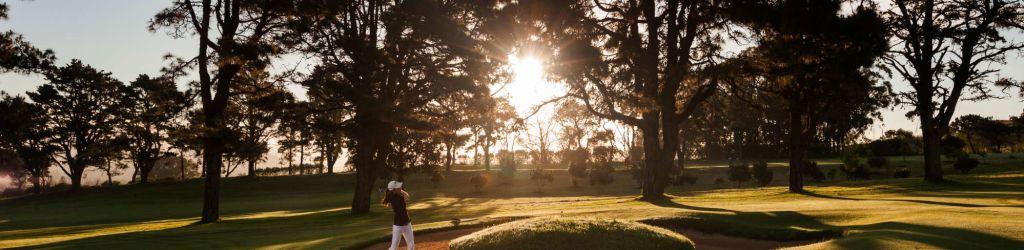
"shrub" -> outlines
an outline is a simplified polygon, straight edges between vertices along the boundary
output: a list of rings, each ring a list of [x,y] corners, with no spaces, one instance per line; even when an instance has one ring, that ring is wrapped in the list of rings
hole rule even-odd
[[[446,176],[440,171],[434,171],[432,174],[431,178],[431,182],[433,183],[435,187],[439,186],[446,178]]]
[[[883,168],[888,166],[888,161],[885,157],[877,156],[873,157],[868,160],[868,164],[871,168],[878,169]]]
[[[814,181],[820,182],[824,180],[825,176],[824,174],[816,162],[812,161],[804,161],[803,168],[803,174],[805,177],[809,177]]]
[[[717,177],[714,181],[715,187],[717,188],[721,188],[721,185],[725,183],[725,180],[721,177]]]
[[[682,173],[677,175],[672,179],[672,184],[677,186],[694,185],[698,179],[698,177],[699,176],[686,173]]]
[[[909,178],[911,174],[911,170],[909,168],[905,167],[896,168],[893,174],[893,178]]]
[[[570,180],[573,187],[578,187],[579,181],[581,179],[586,178],[587,174],[587,170],[585,164],[577,162],[572,162],[569,167],[568,171],[570,175]]]
[[[621,220],[566,218],[557,218],[546,217],[517,221],[495,226],[452,240],[448,248],[455,250],[496,249],[501,250],[508,249],[667,249],[694,249],[693,243],[684,236],[666,229],[631,221]]]
[[[966,174],[973,169],[978,167],[980,163],[979,159],[972,158],[968,156],[959,156],[953,165],[956,170],[962,173]]]
[[[848,180],[863,179],[870,179],[870,172],[864,165],[859,162],[859,157],[853,156],[844,156],[844,163],[841,167],[842,172],[845,174]]]
[[[940,150],[942,154],[948,157],[956,157],[958,158],[965,155],[963,148],[967,145],[965,141],[955,136],[944,136],[940,141]]]
[[[473,185],[476,191],[478,192],[480,191],[486,186],[490,183],[491,179],[490,175],[486,172],[482,172],[484,171],[478,173],[471,177],[470,181]]]
[[[605,164],[598,164],[593,167],[589,174],[590,180],[590,185],[601,185],[601,186],[610,184],[613,182],[613,178],[614,168],[609,165]]]
[[[743,182],[749,181],[751,178],[751,171],[750,166],[744,163],[738,164],[731,164],[728,169],[728,178],[729,180],[737,183],[737,188],[739,188]]]
[[[499,165],[501,172],[501,177],[506,180],[506,184],[510,184],[514,176],[518,166],[514,153],[510,151],[506,150],[501,150],[498,154],[499,161]]]
[[[764,187],[770,184],[773,179],[774,175],[771,169],[768,168],[767,162],[761,161],[753,164],[753,176],[756,180],[760,186]]]
[[[554,175],[549,172],[545,171],[539,168],[532,171],[531,174],[530,179],[534,182],[537,187],[537,193],[542,192],[543,187],[548,184],[552,183],[554,180]]]
[[[827,170],[826,174],[827,176],[829,181],[835,181],[837,176],[838,171],[837,170],[836,168],[831,168]]]

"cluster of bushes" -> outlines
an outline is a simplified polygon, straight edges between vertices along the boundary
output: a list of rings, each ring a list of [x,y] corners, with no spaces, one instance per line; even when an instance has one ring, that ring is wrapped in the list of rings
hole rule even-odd
[[[737,183],[737,187],[741,186],[743,182],[747,182],[752,180],[756,181],[756,184],[762,187],[769,185],[772,182],[774,175],[773,171],[769,168],[767,162],[761,161],[752,164],[743,163],[731,164],[728,168],[728,180]],[[724,180],[720,181],[716,179],[715,183],[717,187],[724,183]]]
[[[611,184],[613,182],[613,178],[614,168],[607,164],[596,164],[590,171],[589,175],[590,179],[590,185],[594,186],[595,185],[602,186]]]
[[[554,180],[554,175],[549,172],[539,168],[537,168],[531,172],[530,179],[533,181],[537,188],[537,193],[543,192],[543,187],[548,184],[552,183]]]
[[[972,170],[976,168],[980,165],[980,160],[964,155],[961,156],[956,159],[955,163],[954,161],[953,167],[958,171],[965,174]]]
[[[491,181],[491,177],[489,173],[485,171],[481,171],[476,174],[470,178],[470,182],[474,187],[477,192],[480,192],[485,186],[489,185]]]
[[[499,166],[501,173],[500,175],[504,181],[503,184],[510,185],[518,167],[518,162],[513,152],[506,150],[501,150],[498,154]]]
[[[570,181],[573,187],[579,187],[579,180],[586,178],[587,174],[587,170],[585,164],[577,162],[571,162],[568,168],[568,172],[570,176]]]
[[[842,172],[848,180],[869,179],[873,176],[881,175],[890,176],[894,178],[908,178],[912,175],[910,168],[903,166],[893,167],[885,157],[877,156],[867,159],[866,164],[855,154],[848,154],[843,156],[843,163],[840,167],[829,169],[826,174],[816,162],[805,160],[802,174],[813,181],[822,181],[826,179],[835,180],[838,172]],[[728,165],[728,172],[726,177],[717,177],[713,182],[718,189],[727,181],[736,182],[737,187],[741,187],[744,182],[754,181],[757,185],[762,187],[770,185],[773,180],[774,175],[767,162],[759,161],[752,164],[742,163]],[[581,180],[588,179],[591,186],[600,186],[612,184],[614,180],[613,175],[615,170],[610,164],[588,164],[581,162],[571,162],[568,171],[572,185],[577,188]],[[538,168],[531,172],[530,179],[537,186],[537,192],[542,192],[545,186],[554,182],[554,176],[551,172]],[[954,169],[962,173],[967,173],[980,165],[980,160],[962,154],[953,164]],[[695,185],[699,177],[695,174],[676,171],[669,180],[670,184],[678,186]],[[508,157],[500,157],[501,176],[510,181],[518,166],[514,158]],[[488,172],[481,172],[471,177],[470,181],[476,190],[480,191],[493,180]],[[439,171],[432,171],[431,181],[437,186],[445,180],[445,175]],[[640,168],[630,169],[634,176],[640,175]],[[586,165],[592,165],[589,170]]]
[[[840,169],[846,176],[847,180],[866,179],[870,179],[870,172],[861,162],[861,158],[854,154],[847,154],[843,156],[843,164]]]
[[[813,161],[807,161],[805,160],[802,167],[802,170],[804,177],[808,177],[812,180],[818,182],[824,181],[826,176],[817,163]]]
[[[731,164],[728,168],[728,178],[729,180],[737,183],[737,188],[739,188],[743,182],[747,182],[747,181],[751,180],[752,176],[751,169],[749,165],[745,163],[739,164]]]
[[[774,175],[771,169],[768,168],[768,163],[764,161],[760,161],[753,164],[753,176],[761,187],[764,187],[768,185],[772,182]]]
[[[678,186],[694,185],[698,179],[698,176],[696,175],[691,174],[687,173],[682,173],[675,176],[671,179],[671,184]]]

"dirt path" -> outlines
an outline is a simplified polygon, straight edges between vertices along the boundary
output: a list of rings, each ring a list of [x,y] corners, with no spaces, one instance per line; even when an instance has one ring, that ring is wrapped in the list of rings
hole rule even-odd
[[[699,250],[761,249],[774,249],[798,246],[816,243],[816,241],[805,241],[783,242],[760,240],[738,237],[734,237],[716,234],[712,234],[686,229],[677,229],[673,231],[684,235],[693,241]],[[483,228],[470,228],[457,230],[415,235],[416,249],[421,250],[447,250],[451,240],[480,230]],[[370,250],[387,250],[390,242],[382,242],[365,249]],[[404,249],[404,242],[402,246],[398,249]]]
[[[483,228],[470,228],[468,229],[463,229],[431,233],[420,235],[415,235],[414,238],[417,250],[447,250],[451,240],[480,230]],[[391,242],[382,242],[366,248],[368,250],[387,250]],[[401,244],[399,249],[405,249],[404,239]]]

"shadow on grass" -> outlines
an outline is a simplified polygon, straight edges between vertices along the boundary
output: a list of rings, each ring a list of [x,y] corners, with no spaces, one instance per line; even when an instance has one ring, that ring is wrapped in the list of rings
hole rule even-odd
[[[970,208],[1024,208],[1024,205],[991,205],[967,203],[953,202],[928,200],[910,199],[871,198],[858,198],[829,195],[810,191],[798,192],[800,194],[813,197],[839,200],[860,201],[884,201],[907,202],[931,205],[950,206]],[[989,195],[974,193],[974,197],[969,194],[964,196],[979,198],[998,198],[996,197],[984,197]],[[917,195],[928,196],[919,193]]]
[[[842,226],[825,223],[817,218],[793,211],[775,211],[771,212],[738,212],[730,214],[714,213],[698,214],[679,217],[653,218],[644,220],[640,222],[662,227],[691,229],[704,232],[757,239],[781,241],[824,240],[835,239],[824,243],[826,248],[870,249],[893,245],[882,242],[893,240],[915,242],[941,249],[967,249],[971,248],[994,249],[1011,249],[1024,245],[1024,241],[993,234],[967,229],[914,224],[902,222],[884,222],[861,225]]]
[[[122,232],[93,236],[87,234],[80,238],[71,237],[67,240],[57,240],[53,242],[23,246],[34,248],[72,248],[81,249],[142,248],[300,248],[326,249],[349,248],[368,240],[378,239],[390,232],[391,212],[384,212],[385,208],[376,207],[372,213],[359,215],[350,213],[348,209],[339,208],[309,211],[284,211],[233,216],[225,216],[224,220],[216,223],[204,224],[188,222],[183,225],[164,229],[151,230],[144,227],[131,228]],[[415,209],[410,211],[414,224],[422,229],[430,224],[439,225],[448,225],[453,216],[469,217],[490,214],[495,208],[484,206],[471,206],[477,209],[468,209],[463,206],[446,206],[439,204],[431,204],[429,209]],[[80,232],[61,232],[59,236],[74,236],[74,233],[87,233],[96,228],[87,228]]]
[[[676,208],[683,209],[700,211],[709,212],[736,212],[728,209],[709,207],[702,207],[683,204],[675,201],[669,198],[660,198],[662,199],[648,200],[645,201],[653,205],[661,207],[672,208]]]

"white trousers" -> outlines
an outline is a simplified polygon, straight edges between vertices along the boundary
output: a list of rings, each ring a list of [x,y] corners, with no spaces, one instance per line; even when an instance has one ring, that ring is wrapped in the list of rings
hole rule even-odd
[[[397,250],[400,243],[401,238],[404,237],[406,242],[407,248],[409,250],[414,250],[415,246],[413,233],[413,229],[411,223],[404,226],[393,226],[392,235],[392,239],[391,244],[389,250]]]

